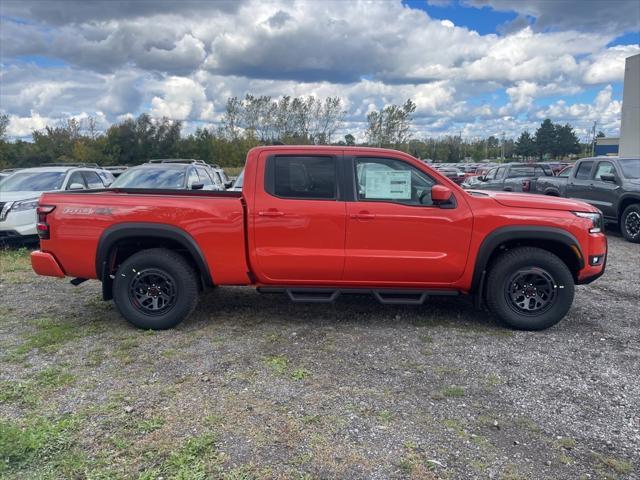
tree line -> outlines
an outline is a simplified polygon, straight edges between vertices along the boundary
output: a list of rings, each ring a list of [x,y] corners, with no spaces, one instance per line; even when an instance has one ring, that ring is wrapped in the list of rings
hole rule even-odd
[[[153,118],[147,114],[125,119],[100,132],[94,118],[77,119],[71,118],[32,133],[31,142],[21,140],[9,141],[6,136],[9,119],[6,114],[0,114],[0,168],[32,166],[55,162],[84,162],[105,165],[133,165],[155,158],[196,158],[227,167],[242,167],[248,150],[255,146],[269,144],[315,144],[356,145],[356,137],[349,133],[337,139],[336,132],[344,127],[345,113],[342,100],[338,97],[325,98],[285,96],[277,99],[267,96],[255,96],[248,94],[244,98],[230,97],[221,120],[216,127],[202,127],[187,135],[183,135],[183,123],[165,118]],[[494,136],[465,140],[459,135],[420,139],[412,138],[412,123],[416,105],[410,98],[403,105],[391,105],[368,114],[365,145],[401,149],[419,158],[445,162],[502,158],[506,159],[559,158],[577,154],[587,155],[591,146],[580,144],[572,126],[555,124],[549,119],[544,120],[534,134],[524,131],[517,140]]]

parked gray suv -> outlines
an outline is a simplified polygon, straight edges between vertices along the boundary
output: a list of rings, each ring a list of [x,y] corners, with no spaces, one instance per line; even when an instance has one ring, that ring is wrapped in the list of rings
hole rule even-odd
[[[640,158],[600,157],[582,159],[577,161],[567,180],[564,196],[582,200],[591,204],[602,211],[607,222],[618,224],[623,235],[627,240],[636,243],[640,243]]]

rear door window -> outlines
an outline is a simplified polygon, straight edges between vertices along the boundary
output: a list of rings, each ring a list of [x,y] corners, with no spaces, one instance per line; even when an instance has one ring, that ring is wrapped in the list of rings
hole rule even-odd
[[[595,180],[602,181],[601,175],[616,175],[616,170],[613,164],[607,161],[604,161],[599,163],[594,176]]]
[[[336,163],[333,157],[276,156],[268,159],[267,175],[265,179],[265,188],[268,193],[282,198],[332,200],[337,198],[337,186]]]
[[[594,162],[592,161],[586,161],[579,164],[575,177],[578,180],[588,180],[590,177],[591,170]]]
[[[213,186],[213,182],[208,172],[205,168],[201,167],[197,167],[196,169],[201,183],[204,185],[203,189],[208,190],[210,190]]]
[[[71,175],[67,184],[66,189],[69,190],[73,184],[79,184],[83,186],[83,188],[87,188],[86,183],[82,174],[82,172],[78,171],[74,171]]]
[[[83,174],[84,178],[89,189],[100,189],[104,188],[104,183],[96,172],[90,171],[84,171]]]

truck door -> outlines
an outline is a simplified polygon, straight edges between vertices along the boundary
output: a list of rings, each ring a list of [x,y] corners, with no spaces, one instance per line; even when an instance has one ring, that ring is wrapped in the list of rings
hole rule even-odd
[[[341,151],[319,155],[300,154],[274,155],[265,152],[260,159],[251,221],[253,225],[253,246],[250,250],[254,256],[259,280],[279,284],[336,282],[342,278],[344,263],[345,221],[346,202],[339,200],[338,170]]]
[[[589,195],[589,202],[601,210],[606,217],[617,219],[617,213],[615,205],[618,194],[617,192],[620,188],[620,178],[612,161],[599,161],[595,169],[593,186]],[[601,175],[614,175],[615,179],[614,182],[602,180]]]
[[[582,161],[575,168],[575,172],[569,179],[567,183],[566,194],[567,197],[589,202],[589,198],[593,185],[592,170],[595,162],[591,160],[586,161]]]
[[[355,157],[353,161],[353,173],[356,178],[355,201],[347,201],[347,219],[346,254],[344,280],[355,283],[367,283],[386,284],[390,286],[415,286],[452,283],[462,275],[466,264],[472,229],[472,213],[462,196],[446,208],[439,207],[431,202],[431,189],[437,182],[423,170],[405,160],[381,157]]]

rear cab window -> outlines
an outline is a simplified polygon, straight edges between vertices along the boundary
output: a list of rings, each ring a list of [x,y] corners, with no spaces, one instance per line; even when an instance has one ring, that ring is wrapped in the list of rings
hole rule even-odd
[[[329,156],[275,156],[268,158],[265,179],[265,190],[271,195],[282,198],[299,199],[332,200],[337,199],[337,185],[336,158]]]
[[[578,180],[586,180],[590,179],[590,175],[594,161],[585,161],[580,163],[576,172],[575,177]]]

